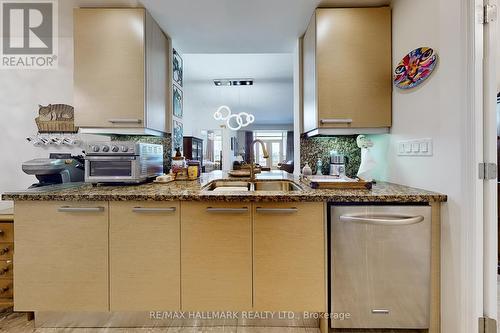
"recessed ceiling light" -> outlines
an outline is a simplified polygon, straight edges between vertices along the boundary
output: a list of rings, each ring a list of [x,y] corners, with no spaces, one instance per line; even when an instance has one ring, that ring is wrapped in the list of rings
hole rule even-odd
[[[213,81],[216,86],[230,86],[253,85],[253,79],[215,79]]]

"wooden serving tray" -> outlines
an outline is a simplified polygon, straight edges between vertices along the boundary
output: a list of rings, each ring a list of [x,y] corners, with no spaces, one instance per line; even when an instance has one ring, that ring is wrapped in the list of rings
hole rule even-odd
[[[361,179],[341,178],[333,176],[316,176],[307,176],[303,177],[303,182],[307,184],[314,189],[368,189],[368,190],[372,188],[372,182],[368,182]]]

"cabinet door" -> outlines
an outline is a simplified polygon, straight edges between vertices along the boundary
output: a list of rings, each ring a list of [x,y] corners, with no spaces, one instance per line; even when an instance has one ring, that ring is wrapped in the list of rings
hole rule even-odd
[[[321,128],[349,127],[358,128],[368,127],[373,128],[391,126],[392,71],[391,60],[391,14],[388,6],[379,8],[330,8],[318,9],[316,13],[316,69],[318,124]]]
[[[108,311],[108,204],[104,202],[79,203],[18,201],[15,205],[15,231],[14,276],[15,302],[14,306],[16,311]]]
[[[250,310],[252,306],[252,241],[250,204],[246,203],[188,202],[182,202],[181,228],[182,306],[183,310],[191,311],[218,310]]]
[[[170,42],[161,29],[149,13],[146,13],[146,78],[146,127],[163,132],[170,132],[170,114],[169,109],[170,101],[169,68],[169,56]]]
[[[144,127],[145,93],[145,10],[140,8],[80,8],[74,10],[74,76],[75,122],[77,126],[88,127]]]
[[[180,310],[180,215],[178,202],[110,202],[110,311],[148,311],[152,309],[173,310]]]
[[[325,268],[326,264],[324,203],[256,203],[254,210],[254,285],[255,311],[304,311],[325,312],[327,303],[326,294],[326,277]]]

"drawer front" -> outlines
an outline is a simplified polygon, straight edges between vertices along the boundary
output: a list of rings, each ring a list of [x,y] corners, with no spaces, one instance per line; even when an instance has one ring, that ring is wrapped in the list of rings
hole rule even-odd
[[[0,242],[13,242],[14,240],[14,235],[13,237],[14,230],[13,223],[0,223]]]
[[[5,261],[0,261],[0,279],[12,279],[13,277],[13,261],[11,260],[3,260]]]
[[[152,309],[180,310],[180,204],[176,202],[110,202],[110,311],[146,311]]]
[[[182,303],[183,311],[210,311],[214,310],[243,311],[252,309],[252,242],[251,211],[250,204],[240,203],[194,202],[181,202],[181,247]]]
[[[15,206],[15,274],[14,285],[16,297],[15,311],[79,311],[109,311],[108,297],[109,293],[108,264],[108,202],[16,201]]]
[[[3,279],[5,280],[0,279],[0,299],[9,299],[13,297],[13,281],[10,279]]]
[[[256,203],[253,210],[254,280],[254,311],[297,311],[326,312],[326,299],[325,234],[324,203]]]
[[[11,259],[13,258],[14,248],[14,243],[0,243],[0,260],[6,260]]]

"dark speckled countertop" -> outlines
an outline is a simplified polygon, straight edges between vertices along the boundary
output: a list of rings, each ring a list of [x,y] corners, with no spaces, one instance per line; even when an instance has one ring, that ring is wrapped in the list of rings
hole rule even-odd
[[[301,185],[302,190],[285,192],[284,191],[214,192],[204,190],[203,187],[214,180],[233,180],[237,181],[246,180],[242,178],[229,178],[226,173],[219,171],[203,174],[199,180],[193,181],[176,181],[164,184],[158,183],[151,183],[129,186],[114,186],[102,185],[95,187],[83,183],[67,185],[57,185],[22,191],[2,194],[2,200],[67,201],[170,201],[174,200],[195,201],[209,200],[214,201],[259,201],[282,202],[305,201],[355,202],[419,203],[436,201],[441,202],[447,201],[447,196],[442,194],[395,184],[382,182],[375,184],[371,190],[352,190],[328,189],[315,190],[300,182],[300,180],[285,172],[280,171],[266,172],[257,175],[257,179],[266,180],[292,180]]]

